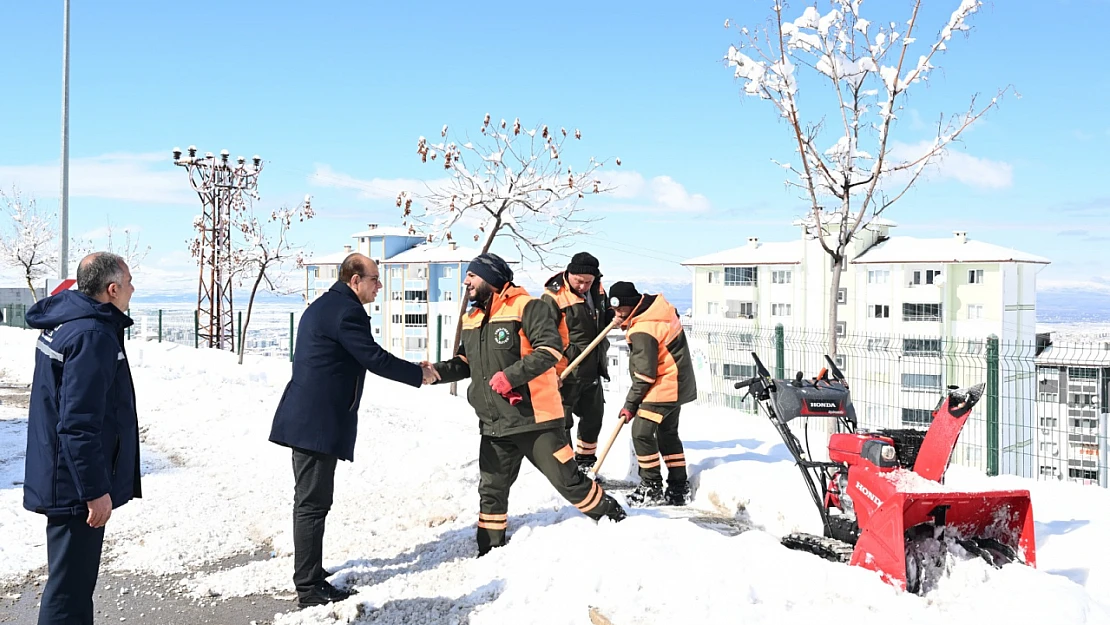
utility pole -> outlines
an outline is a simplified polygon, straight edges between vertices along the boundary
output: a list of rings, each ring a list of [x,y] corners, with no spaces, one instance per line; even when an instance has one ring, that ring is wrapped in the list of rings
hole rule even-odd
[[[60,203],[60,238],[59,279],[64,280],[68,278],[69,228],[68,215],[69,171],[69,26],[70,4],[69,0],[63,0],[64,7],[63,26],[63,91],[62,114],[61,192]]]
[[[203,215],[194,223],[200,234],[194,242],[191,252],[198,260],[200,273],[199,277],[197,307],[198,313],[197,330],[198,340],[205,339],[209,348],[234,349],[234,322],[232,284],[234,270],[231,245],[231,217],[246,208],[247,197],[256,198],[258,177],[262,169],[262,160],[257,154],[253,157],[251,166],[246,165],[244,157],[238,156],[235,166],[229,162],[229,151],[223,149],[218,158],[208,151],[203,158],[196,156],[197,148],[189,145],[188,156],[183,157],[180,148],[173,148],[174,164],[186,168],[191,186],[198,194],[203,206]]]

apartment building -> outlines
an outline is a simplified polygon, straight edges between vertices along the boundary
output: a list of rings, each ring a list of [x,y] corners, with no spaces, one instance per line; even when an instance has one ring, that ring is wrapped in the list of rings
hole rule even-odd
[[[1043,478],[1053,478],[1108,487],[1107,464],[1110,460],[1107,447],[1110,416],[1110,343],[1104,343],[1099,351],[1052,344],[1046,336],[1045,345],[1036,356],[1037,390],[1036,412],[1038,419],[1035,441],[1039,475]]]
[[[461,304],[466,265],[478,254],[477,250],[457,246],[453,243],[437,246],[427,244],[425,237],[403,228],[385,227],[370,223],[368,230],[352,234],[354,245],[345,245],[343,252],[316,257],[305,260],[305,299],[306,305],[332,286],[338,278],[338,268],[347,255],[356,251],[378,261],[382,287],[374,303],[366,306],[375,340],[393,354],[411,361],[432,360],[443,354],[449,354]]]
[[[1049,263],[1048,259],[975,239],[962,230],[942,239],[890,236],[895,223],[877,218],[852,239],[837,294],[837,334],[844,346],[836,360],[849,376],[869,382],[852,388],[859,419],[874,427],[915,427],[928,425],[933,407],[948,385],[970,385],[984,381],[985,367],[966,366],[967,362],[985,360],[985,339],[993,334],[1005,345],[1035,344],[1035,289],[1037,273]],[[775,326],[782,323],[789,336],[803,336],[788,353],[786,369],[811,375],[823,366],[821,336],[828,328],[832,272],[830,258],[819,242],[813,218],[796,221],[800,236],[793,241],[763,243],[752,236],[744,246],[691,259],[682,264],[693,269],[693,322],[717,322],[741,340],[703,341],[713,367],[713,392],[740,396],[730,388],[732,380],[753,374],[750,353],[754,349],[773,359],[771,337]],[[1037,471],[1032,459],[1033,412],[1022,408],[1036,398],[1035,371],[1031,348],[1027,359],[1009,359],[1000,394],[1000,417],[1019,426],[1004,429],[1000,443],[1003,453],[1001,472],[1030,476]],[[985,421],[968,425],[955,461],[984,467]],[[821,223],[826,237],[836,237],[837,226]]]

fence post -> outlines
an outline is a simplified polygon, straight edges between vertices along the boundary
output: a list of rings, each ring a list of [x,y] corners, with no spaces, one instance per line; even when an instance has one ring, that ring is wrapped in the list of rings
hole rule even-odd
[[[785,379],[785,354],[784,326],[780,323],[775,325],[775,348],[776,352],[775,371],[775,377],[778,379]]]
[[[194,347],[199,350],[199,310],[194,310]]]
[[[437,323],[436,336],[437,340],[436,355],[436,361],[438,362],[442,361],[441,353],[442,347],[442,315],[437,315]]]
[[[163,328],[163,310],[159,308],[158,315],[158,342],[160,343],[162,342]]]
[[[238,339],[237,348],[237,353],[241,354],[243,350],[244,340],[242,329],[242,311],[238,311],[237,316],[238,316],[237,321],[238,325],[237,332]]]
[[[999,338],[992,333],[987,339],[987,365],[986,400],[987,474],[996,477],[999,473],[999,458],[1000,454],[999,427]]]
[[[289,316],[289,327],[290,331],[289,342],[289,358],[290,362],[293,362],[294,356],[294,313],[290,311]]]

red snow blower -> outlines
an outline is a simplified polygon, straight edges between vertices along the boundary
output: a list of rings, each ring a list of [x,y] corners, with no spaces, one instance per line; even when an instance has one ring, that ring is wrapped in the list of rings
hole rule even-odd
[[[943,477],[959,435],[974,406],[982,398],[984,383],[968,388],[951,387],[932,412],[933,420],[927,432],[910,429],[859,430],[847,383],[841,371],[826,354],[827,366],[814,378],[805,381],[799,371],[794,380],[774,379],[753,351],[757,376],[734,384],[736,389],[746,388],[766,412],[801,471],[823,523],[824,536],[795,533],[782,538],[784,546],[878,572],[886,582],[919,595],[929,591],[943,572],[948,551],[960,557],[978,557],[997,568],[1015,561],[1035,568],[1034,522],[1028,490],[975,492],[957,491],[943,485]],[[807,420],[805,449],[791,431],[789,422],[800,417],[834,418],[840,430],[829,437],[829,462],[810,460]]]

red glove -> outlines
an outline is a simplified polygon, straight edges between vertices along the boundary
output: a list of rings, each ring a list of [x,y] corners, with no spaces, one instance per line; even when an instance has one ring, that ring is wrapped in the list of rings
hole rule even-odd
[[[635,416],[632,412],[625,408],[620,411],[619,417],[623,419],[625,423],[631,422]]]
[[[497,372],[491,379],[489,385],[495,392],[503,396],[507,396],[513,388],[504,372]]]

